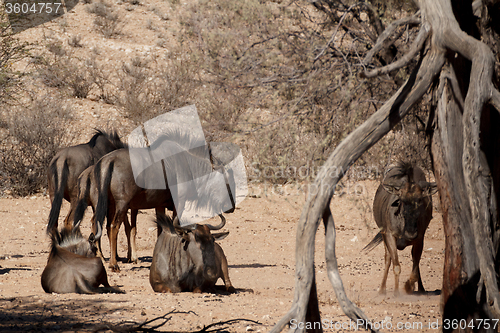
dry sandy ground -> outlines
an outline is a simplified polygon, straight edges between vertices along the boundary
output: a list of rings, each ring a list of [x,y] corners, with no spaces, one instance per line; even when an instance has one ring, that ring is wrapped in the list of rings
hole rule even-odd
[[[49,241],[44,231],[50,207],[48,196],[15,199],[9,198],[0,199],[0,267],[0,331],[86,331],[138,324],[175,311],[164,318],[169,320],[157,330],[192,332],[214,323],[234,319],[247,319],[215,327],[217,332],[267,332],[291,307],[294,290],[296,224],[300,215],[305,196],[290,184],[286,193],[278,194],[270,187],[255,187],[249,196],[234,213],[227,216],[228,220],[225,230],[230,231],[230,235],[220,242],[228,259],[230,277],[238,293],[196,294],[189,293],[169,294],[155,294],[149,284],[149,271],[156,235],[152,210],[139,215],[138,228],[138,247],[140,260],[138,264],[121,263],[121,273],[108,273],[110,284],[121,288],[126,294],[66,295],[46,294],[41,287],[40,278],[48,256]],[[424,285],[430,293],[426,295],[409,295],[393,296],[393,274],[389,274],[387,296],[379,295],[377,291],[381,280],[384,248],[380,246],[367,255],[360,251],[377,232],[370,208],[376,185],[373,180],[355,184],[360,194],[349,193],[333,199],[332,204],[337,233],[337,254],[341,273],[348,296],[377,324],[392,325],[391,332],[429,332],[429,322],[435,323],[440,317],[439,296],[442,280],[444,238],[440,214],[434,210],[434,218],[427,233],[423,257],[420,265]],[[339,331],[340,325],[344,325],[344,331],[353,331],[348,325],[350,320],[342,313],[325,272],[323,226],[317,232],[316,251],[316,269],[321,313],[327,332]],[[410,248],[399,253],[402,264],[402,283],[408,278],[411,265]],[[120,231],[119,255],[126,256],[125,232]],[[85,236],[89,234],[88,212],[82,228]],[[106,237],[103,242],[104,256],[109,257],[109,245]],[[145,326],[149,328],[164,321],[159,320]],[[61,216],[66,213],[68,206],[64,205]]]

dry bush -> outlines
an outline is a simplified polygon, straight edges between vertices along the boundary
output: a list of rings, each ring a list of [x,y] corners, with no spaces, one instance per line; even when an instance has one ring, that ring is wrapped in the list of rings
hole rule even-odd
[[[72,37],[68,39],[68,44],[73,47],[83,47],[82,43],[81,45],[82,36],[80,35],[73,35]]]
[[[43,96],[34,100],[27,107],[19,106],[6,108],[1,111],[4,120],[2,133],[3,137],[0,144],[0,174],[2,190],[9,190],[12,194],[22,196],[28,195],[44,189],[47,183],[46,170],[51,159],[59,148],[71,137],[67,127],[71,112],[61,99],[51,96]]]
[[[96,15],[93,23],[97,31],[107,38],[111,38],[117,35],[121,34],[121,30],[123,27],[124,23],[121,17],[117,12],[115,8],[113,8],[111,4],[104,1],[101,1],[92,3],[88,8],[87,6],[87,11]]]
[[[316,171],[340,141],[378,109],[409,74],[403,70],[381,78],[360,81],[359,74],[365,68],[359,63],[379,35],[367,18],[368,6],[380,8],[380,20],[390,20],[410,6],[406,2],[392,12],[381,2],[352,3],[346,4],[324,0],[316,1],[312,4],[306,1],[276,2],[222,0],[217,3],[199,0],[179,14],[184,31],[179,37],[179,42],[190,50],[192,59],[198,64],[204,87],[200,93],[206,96],[204,119],[213,133],[237,134],[238,140],[243,141],[246,155],[252,159],[247,162],[258,170],[307,167]],[[421,147],[425,147],[425,135],[414,135],[415,128],[406,126],[396,130],[404,133],[396,135],[389,149],[382,144],[378,145],[358,161],[357,166],[382,169],[392,157],[397,157],[403,152],[411,151],[420,154]],[[398,41],[375,58],[379,65],[402,55],[415,36],[414,30],[401,27],[401,32],[407,36],[406,42]],[[290,181],[286,176],[272,181],[279,182]]]
[[[9,102],[16,98],[18,93],[22,90],[22,79],[26,74],[12,69],[14,64],[29,57],[30,47],[29,43],[22,42],[14,36],[10,28],[8,17],[4,10],[0,10],[0,103]]]
[[[38,76],[47,87],[56,87],[63,90],[69,90],[70,95],[79,98],[87,98],[91,92],[108,103],[113,103],[113,88],[108,73],[101,64],[96,61],[95,57],[91,57],[87,59],[82,59],[75,56],[72,50],[65,50],[61,42],[48,42],[47,49],[53,54],[49,55],[41,56],[37,62],[38,72]]]
[[[141,123],[153,118],[161,114],[189,104],[196,103],[197,89],[199,82],[196,78],[196,71],[195,64],[187,61],[183,54],[170,53],[164,59],[135,57],[128,62],[122,65],[119,82],[120,94],[119,103],[124,109],[128,117],[137,123]]]

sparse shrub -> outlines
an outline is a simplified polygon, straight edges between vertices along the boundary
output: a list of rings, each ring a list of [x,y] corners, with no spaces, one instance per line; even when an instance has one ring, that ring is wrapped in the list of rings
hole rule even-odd
[[[152,20],[150,19],[148,19],[146,23],[146,28],[150,30],[154,30],[152,31],[156,30],[156,28]]]
[[[40,67],[39,74],[43,82],[50,87],[65,88],[69,88],[72,96],[80,98],[86,98],[91,90],[94,83],[87,70],[83,64],[77,59],[72,58],[68,56],[56,57],[54,61],[44,63],[44,65]]]
[[[382,104],[408,75],[404,70],[392,76],[360,81],[358,75],[364,68],[358,64],[368,51],[366,45],[374,45],[373,35],[366,33],[372,28],[359,18],[364,6],[348,9],[341,2],[317,1],[317,8],[296,1],[286,2],[222,0],[215,2],[200,0],[189,4],[180,15],[183,31],[178,36],[178,42],[190,51],[191,59],[197,66],[202,83],[198,88],[203,99],[200,106],[205,125],[213,136],[239,138],[245,141],[244,153],[258,168],[295,167],[307,166],[318,169],[340,142]],[[392,141],[390,150],[378,144],[358,161],[358,165],[375,165],[381,168],[402,152],[410,152],[414,155],[426,155],[417,147],[424,147],[422,134],[416,135],[414,127],[404,126],[405,134],[396,134],[409,139]],[[403,54],[408,43],[394,45],[398,54]],[[406,32],[411,41],[415,37],[415,29]],[[338,21],[345,13],[345,21],[339,26]],[[276,182],[288,181],[276,178]]]
[[[96,2],[92,2],[91,5],[86,8],[87,12],[100,16],[105,16],[107,11],[107,4],[103,1],[100,1]]]
[[[1,111],[4,121],[5,135],[0,144],[0,166],[1,190],[10,190],[12,194],[23,196],[31,194],[41,190],[46,187],[46,169],[52,157],[61,146],[68,143],[63,140],[71,137],[67,128],[67,121],[70,116],[69,110],[61,99],[51,96],[43,96],[34,100],[27,107],[22,106],[10,107]]]
[[[156,45],[159,47],[163,48],[165,47],[167,43],[166,39],[162,37],[158,37],[157,42],[156,40]]]
[[[120,16],[110,4],[103,1],[99,1],[91,4],[87,9],[88,12],[96,15],[93,23],[97,31],[104,35],[107,39],[117,35],[121,34],[121,30],[124,24]]]
[[[30,56],[30,45],[17,39],[12,32],[6,12],[4,10],[0,10],[0,103],[10,102],[16,98],[18,92],[22,90],[22,79],[25,73],[13,69],[14,64],[27,58]]]
[[[94,83],[88,72],[83,68],[74,66],[74,70],[67,78],[67,82],[68,86],[72,89],[72,96],[79,98],[86,98],[91,90]]]
[[[56,56],[63,56],[67,53],[66,52],[61,42],[59,41],[50,41],[46,46],[47,50],[52,53]]]
[[[199,81],[195,79],[196,72],[194,64],[188,61],[185,55],[175,53],[171,53],[167,58],[157,62],[156,59],[145,59],[137,57],[131,59],[130,62],[123,64],[119,82],[121,91],[120,104],[124,109],[128,117],[137,123],[146,121],[160,114],[192,103],[196,100]]]
[[[74,35],[69,39],[68,40],[68,44],[73,47],[83,47],[82,43],[81,45],[82,36],[80,35]]]
[[[96,90],[96,95],[108,102],[112,100],[112,94],[109,89],[110,81],[109,77],[105,72],[102,65],[98,64],[94,57],[87,59],[82,59],[73,56],[72,52],[64,51],[55,53],[53,57],[46,57],[39,61],[38,68],[39,76],[44,84],[50,87],[56,87],[62,89],[69,89],[69,93],[73,96],[79,98],[87,98],[92,90]]]

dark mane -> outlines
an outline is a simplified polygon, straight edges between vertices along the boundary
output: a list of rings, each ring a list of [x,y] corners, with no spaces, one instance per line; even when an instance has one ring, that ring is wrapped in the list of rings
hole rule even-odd
[[[405,178],[408,179],[403,181],[413,182],[414,165],[409,162],[405,161],[399,161],[387,169],[385,173],[383,182],[387,184],[391,184],[402,180]]]
[[[102,130],[96,128],[93,136],[88,143],[88,144],[91,148],[95,147],[96,143],[97,140],[99,136],[108,136],[108,134]]]
[[[113,130],[109,133],[103,130],[99,129],[95,129],[93,137],[92,137],[88,143],[88,145],[92,148],[96,147],[97,139],[102,136],[106,138],[111,144],[115,149],[126,148],[126,144],[123,143],[120,138],[118,134],[115,130]]]
[[[92,247],[90,243],[85,239],[81,233],[79,226],[77,226],[72,230],[68,230],[64,228],[60,231],[54,228],[50,234],[51,240],[51,252],[53,253],[57,251],[57,247],[63,248],[71,252],[88,257],[94,257],[95,255]]]

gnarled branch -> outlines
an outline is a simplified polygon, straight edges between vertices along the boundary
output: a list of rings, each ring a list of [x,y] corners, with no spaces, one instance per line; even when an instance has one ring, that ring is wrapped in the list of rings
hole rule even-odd
[[[418,53],[422,48],[430,32],[430,27],[427,23],[423,23],[420,31],[407,53],[402,57],[396,61],[386,66],[369,71],[365,71],[360,75],[363,77],[371,78],[379,75],[386,74],[390,72],[401,68],[407,65]],[[367,64],[367,60],[371,60],[372,55],[370,50],[370,52],[366,57],[364,61],[365,66]],[[377,41],[377,45],[379,44]]]
[[[410,24],[415,25],[421,22],[418,16],[419,13],[417,13],[410,17],[403,18],[394,22],[390,24],[378,38],[376,43],[370,51],[368,52],[363,61],[363,65],[368,65],[375,54],[384,48],[388,39],[392,36],[397,28],[402,25]]]

